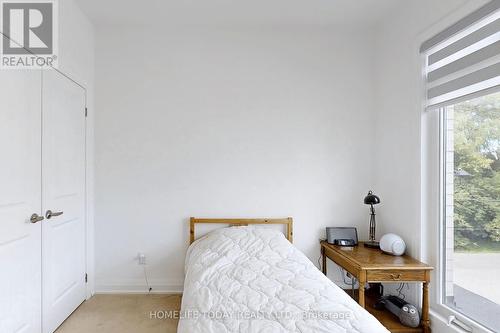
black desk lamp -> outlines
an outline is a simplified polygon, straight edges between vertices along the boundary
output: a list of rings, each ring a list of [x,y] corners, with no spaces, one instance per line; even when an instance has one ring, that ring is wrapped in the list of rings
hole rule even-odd
[[[379,248],[379,242],[375,240],[375,231],[376,227],[375,216],[375,212],[374,205],[378,204],[381,202],[379,197],[373,194],[374,193],[370,190],[367,195],[364,199],[364,203],[368,205],[370,205],[370,216],[369,237],[369,241],[364,243],[365,247],[375,248]]]

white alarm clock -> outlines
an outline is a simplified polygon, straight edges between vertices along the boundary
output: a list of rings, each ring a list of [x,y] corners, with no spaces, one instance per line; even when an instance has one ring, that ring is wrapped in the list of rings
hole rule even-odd
[[[380,240],[380,249],[386,253],[399,256],[404,254],[406,247],[406,245],[404,241],[401,237],[397,235],[392,233],[388,233],[388,234],[383,235]]]

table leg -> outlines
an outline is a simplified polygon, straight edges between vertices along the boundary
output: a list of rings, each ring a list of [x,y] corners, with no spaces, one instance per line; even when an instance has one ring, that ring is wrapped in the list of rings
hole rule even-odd
[[[327,274],[326,259],[325,250],[323,246],[321,246],[322,265],[322,271],[326,276]]]
[[[358,302],[361,307],[365,308],[365,291],[366,275],[366,271],[361,271],[359,275],[358,281],[359,283],[359,288],[358,295],[359,293],[359,298]]]
[[[422,324],[424,331],[424,333],[431,333],[430,329],[429,310],[429,282],[427,282],[429,281],[423,282],[423,290],[422,297],[423,295],[422,306]]]

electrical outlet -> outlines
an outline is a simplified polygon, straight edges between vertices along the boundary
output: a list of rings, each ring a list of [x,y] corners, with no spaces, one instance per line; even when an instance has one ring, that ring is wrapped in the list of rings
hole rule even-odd
[[[146,255],[142,253],[138,253],[137,260],[138,258],[138,264],[141,265],[146,265]]]

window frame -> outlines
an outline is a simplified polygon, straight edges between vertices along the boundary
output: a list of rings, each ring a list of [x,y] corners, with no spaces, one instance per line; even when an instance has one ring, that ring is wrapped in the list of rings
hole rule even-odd
[[[467,332],[467,328],[472,332],[491,333],[495,332],[473,319],[446,304],[444,299],[446,271],[446,175],[447,132],[446,120],[446,106],[442,106],[435,110],[431,111],[423,109],[422,134],[422,169],[423,225],[421,243],[423,249],[427,247],[427,257],[436,265],[432,283],[433,290],[430,301],[431,315],[445,321],[449,327],[461,332]],[[484,95],[500,92],[500,86],[490,91],[485,91]]]

